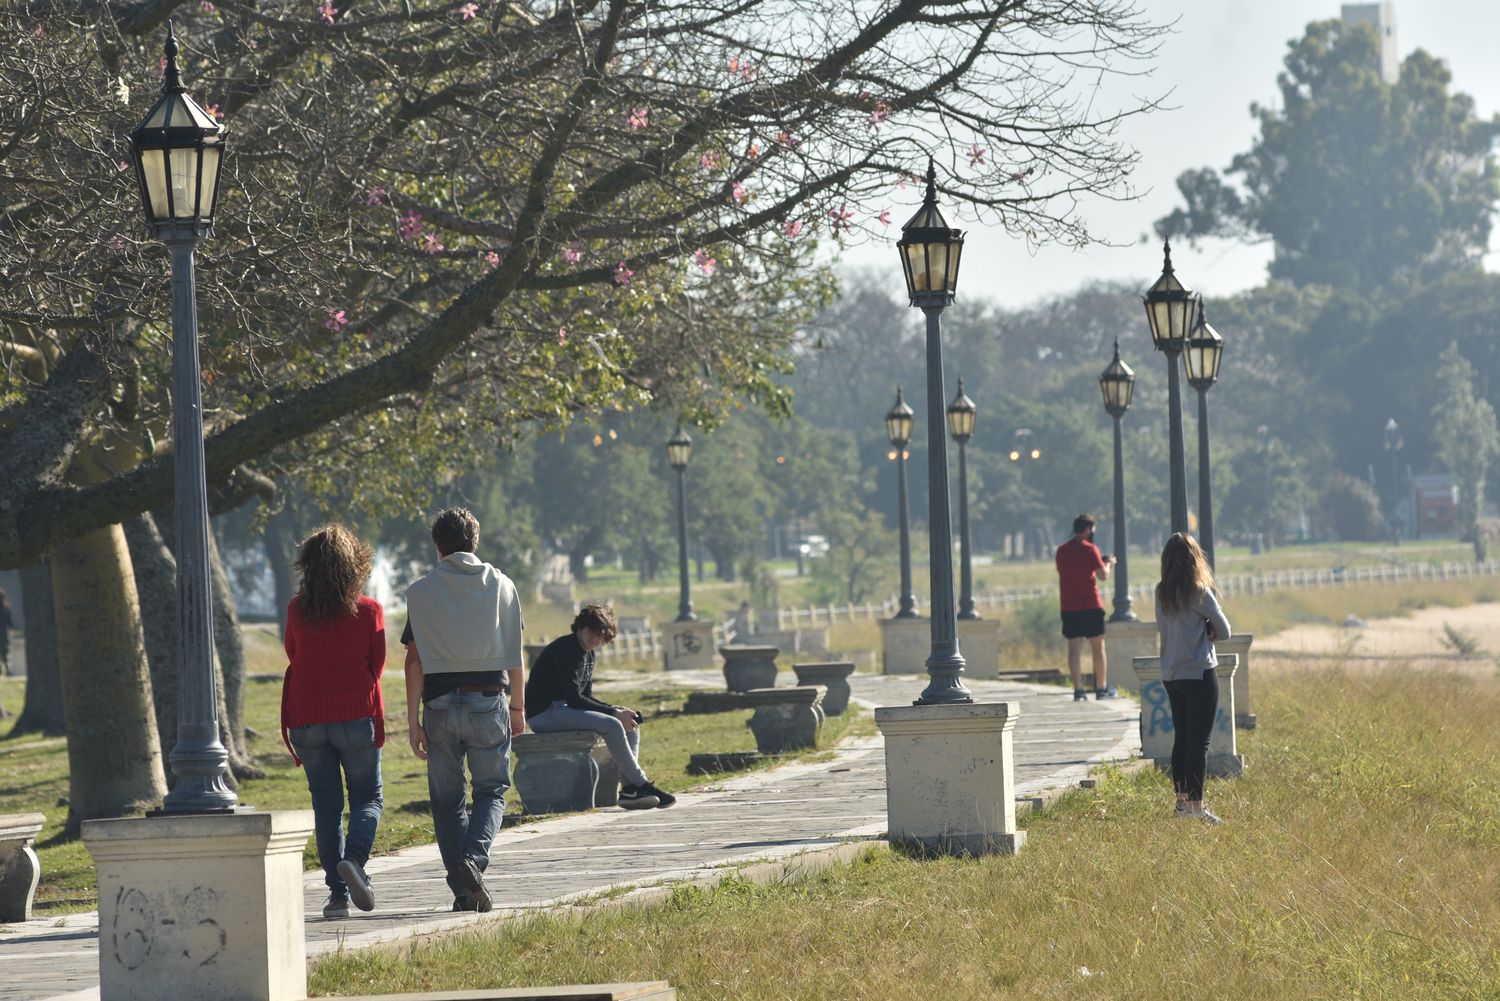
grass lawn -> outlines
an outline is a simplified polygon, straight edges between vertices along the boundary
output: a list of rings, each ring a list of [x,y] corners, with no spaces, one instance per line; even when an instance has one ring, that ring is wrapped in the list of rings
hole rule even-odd
[[[584,915],[533,917],[495,930],[415,943],[401,951],[369,950],[321,958],[311,970],[314,995],[665,979],[694,1001],[941,998],[1260,999],[1500,998],[1500,727],[1500,678],[1434,671],[1415,678],[1397,667],[1257,660],[1261,729],[1241,735],[1250,768],[1238,782],[1213,782],[1209,800],[1229,822],[1216,829],[1172,818],[1169,781],[1157,772],[1111,778],[1023,821],[1030,840],[1014,859],[916,861],[882,849],[802,883],[766,887],[735,880],[713,890],[683,888],[662,905],[606,907]]]
[[[48,819],[36,845],[43,873],[34,908],[39,915],[70,913],[97,907],[94,865],[81,840],[64,837],[68,791],[66,747],[62,738],[40,741],[24,735],[11,740],[7,732],[13,720],[0,720],[0,758],[4,763],[4,779],[0,781],[0,813],[43,812]],[[754,738],[746,725],[752,710],[718,714],[681,715],[685,692],[654,682],[648,674],[626,673],[630,688],[609,690],[610,700],[632,706],[647,716],[642,741],[642,766],[667,790],[689,789],[719,779],[715,776],[688,776],[685,769],[692,752],[755,751]],[[387,741],[382,761],[384,810],[374,849],[377,855],[433,840],[425,768],[408,750],[403,681],[388,671],[385,681]],[[264,810],[309,809],[310,801],[304,778],[281,743],[279,724],[281,675],[254,674],[247,687],[247,721],[255,732],[249,743],[256,762],[268,773],[265,779],[245,781],[238,793],[241,802]],[[822,743],[829,747],[848,733],[874,733],[873,720],[850,714],[829,719],[822,733]],[[0,705],[20,706],[22,679],[0,679]],[[315,843],[310,838],[303,858],[306,869],[317,868]],[[507,796],[507,814],[519,815],[520,801],[513,788]],[[248,644],[264,663],[264,637],[253,637]],[[810,751],[782,758],[792,761],[822,752]],[[608,666],[597,675],[602,682],[613,677]],[[507,824],[522,819],[508,816]]]

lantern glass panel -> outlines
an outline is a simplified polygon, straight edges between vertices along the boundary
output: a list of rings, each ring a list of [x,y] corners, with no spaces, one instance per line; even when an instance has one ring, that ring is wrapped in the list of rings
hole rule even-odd
[[[904,413],[898,410],[894,410],[888,414],[885,420],[889,442],[899,447],[905,445],[910,442],[914,421],[912,411],[908,409]]]
[[[947,246],[947,255],[946,288],[949,294],[956,294],[956,284],[963,244],[961,240],[956,240]]]
[[[171,186],[172,213],[176,218],[185,219],[194,217],[198,212],[197,194],[198,188],[199,150],[195,147],[171,149],[168,154],[171,170],[170,182]]]
[[[155,219],[168,218],[170,213],[167,192],[166,152],[158,149],[143,149],[140,154],[141,159],[140,168],[145,185],[151,217]]]
[[[205,217],[212,217],[216,204],[217,186],[221,162],[222,146],[215,144],[205,146],[203,153],[200,203],[200,212]]]

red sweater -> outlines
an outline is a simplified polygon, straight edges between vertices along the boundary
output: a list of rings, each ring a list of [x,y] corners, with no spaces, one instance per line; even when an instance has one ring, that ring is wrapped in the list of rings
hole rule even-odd
[[[281,720],[284,741],[291,750],[286,731],[299,726],[347,721],[372,717],[375,722],[375,746],[384,745],[383,700],[379,681],[386,659],[385,629],[382,605],[371,597],[360,596],[357,614],[319,623],[308,622],[300,612],[297,598],[289,602],[284,646],[289,660],[284,682]],[[293,750],[294,761],[300,762]]]

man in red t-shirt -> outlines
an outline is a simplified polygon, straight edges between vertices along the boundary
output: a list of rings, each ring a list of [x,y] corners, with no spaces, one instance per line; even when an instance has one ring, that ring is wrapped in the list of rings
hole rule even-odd
[[[1107,579],[1116,557],[1104,557],[1092,540],[1096,521],[1091,515],[1082,514],[1074,519],[1072,538],[1056,549],[1055,560],[1060,586],[1062,632],[1068,643],[1068,660],[1076,702],[1088,699],[1081,677],[1081,658],[1084,639],[1090,643],[1097,699],[1115,698],[1116,691],[1108,685],[1106,656],[1104,644],[1105,623],[1103,599],[1097,581]]]

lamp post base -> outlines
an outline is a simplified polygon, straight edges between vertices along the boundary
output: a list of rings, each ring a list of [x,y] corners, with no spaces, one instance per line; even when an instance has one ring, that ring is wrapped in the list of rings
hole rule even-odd
[[[967,661],[955,650],[935,652],[927,660],[926,667],[931,680],[918,699],[913,701],[913,706],[937,706],[969,704],[975,701],[972,693],[963,683],[961,678]]]

